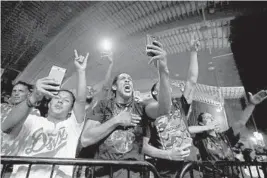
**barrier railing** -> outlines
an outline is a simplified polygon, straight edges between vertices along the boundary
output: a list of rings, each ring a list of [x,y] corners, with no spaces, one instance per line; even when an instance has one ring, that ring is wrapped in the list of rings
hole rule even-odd
[[[182,170],[180,174],[180,178],[190,177],[191,178],[196,178],[200,177],[207,178],[263,178],[267,177],[267,162],[247,162],[227,161],[218,161],[214,162],[190,162],[185,165]],[[189,172],[189,176],[185,176],[186,174],[188,175]]]
[[[88,176],[88,174],[85,176],[91,178],[96,177],[94,169],[97,167],[104,167],[109,169],[109,177],[113,177],[114,170],[123,169],[126,171],[126,177],[130,178],[132,171],[140,173],[140,177],[144,178],[148,178],[150,176],[149,173],[153,173],[153,178],[158,178],[160,177],[158,173],[153,165],[147,162],[143,161],[131,161],[103,160],[99,160],[77,159],[54,158],[27,157],[17,157],[1,156],[1,162],[2,166],[1,175],[2,178],[4,177],[6,172],[6,168],[11,166],[18,165],[28,165],[27,172],[25,177],[28,178],[30,174],[32,166],[37,165],[47,165],[52,166],[51,172],[49,177],[51,178],[55,175],[54,171],[56,166],[73,166],[74,170],[78,167],[90,167],[92,171]],[[81,175],[73,174],[72,177],[82,177]]]

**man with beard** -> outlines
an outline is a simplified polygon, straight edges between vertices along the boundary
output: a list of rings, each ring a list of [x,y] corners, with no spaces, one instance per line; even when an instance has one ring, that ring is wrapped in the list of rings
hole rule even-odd
[[[84,148],[92,145],[96,145],[98,149],[95,157],[96,159],[111,160],[144,160],[144,155],[142,154],[143,138],[146,134],[147,117],[155,118],[161,115],[169,112],[170,106],[169,73],[167,66],[166,52],[163,50],[162,46],[159,42],[155,41],[152,45],[147,45],[147,52],[151,52],[155,54],[155,56],[151,58],[150,63],[154,62],[158,62],[159,81],[160,85],[159,98],[158,102],[149,103],[148,105],[136,102],[133,97],[133,82],[131,76],[125,73],[122,73],[116,76],[112,83],[112,87],[113,97],[110,99],[100,101],[94,109],[86,124],[81,136],[81,143]],[[127,172],[125,169],[113,168],[113,177],[119,178],[123,178],[127,177]],[[103,167],[97,167],[95,174],[98,177],[108,177],[110,170]],[[136,170],[130,170],[131,177],[141,177],[141,174]]]

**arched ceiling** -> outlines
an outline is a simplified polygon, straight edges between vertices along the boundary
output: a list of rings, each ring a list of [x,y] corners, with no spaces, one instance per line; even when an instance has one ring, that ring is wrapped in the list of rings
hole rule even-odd
[[[145,53],[145,35],[149,33],[158,36],[168,53],[168,62],[171,73],[171,78],[175,80],[185,80],[187,72],[189,56],[188,47],[190,34],[196,31],[201,43],[199,55],[200,75],[198,83],[216,86],[241,86],[231,55],[214,60],[214,57],[231,53],[228,40],[230,20],[248,8],[235,8],[237,3],[224,1],[207,2],[203,1],[132,1],[118,1],[96,2],[92,1],[66,2],[21,2],[1,2],[2,8],[2,56],[1,67],[6,68],[12,68],[21,72],[17,79],[32,82],[41,77],[47,76],[52,65],[57,65],[67,69],[67,78],[74,73],[73,60],[73,50],[76,49],[83,54],[90,51],[90,58],[87,75],[88,83],[93,85],[103,80],[107,67],[107,61],[101,59],[98,45],[102,38],[107,37],[112,38],[113,44],[115,66],[113,70],[113,74],[123,71],[130,73],[137,82],[137,86],[140,90],[149,88],[152,82],[157,76],[154,68],[147,65],[148,59]],[[217,81],[208,69],[212,66],[216,68]],[[69,79],[72,86],[75,79]],[[150,85],[144,87],[144,83]]]

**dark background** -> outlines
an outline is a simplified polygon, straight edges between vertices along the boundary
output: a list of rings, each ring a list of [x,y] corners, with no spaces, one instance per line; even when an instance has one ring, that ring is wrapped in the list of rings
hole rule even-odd
[[[259,91],[263,89],[267,90],[267,54],[266,56],[267,50],[267,12],[258,12],[250,15],[238,17],[231,22],[231,33],[230,37],[231,43],[231,48],[234,55],[234,59],[238,69],[241,80],[245,88],[246,92],[250,92],[254,94]],[[262,129],[266,131],[267,126],[267,101],[265,100],[264,102],[257,106],[254,112],[254,117],[258,128]]]

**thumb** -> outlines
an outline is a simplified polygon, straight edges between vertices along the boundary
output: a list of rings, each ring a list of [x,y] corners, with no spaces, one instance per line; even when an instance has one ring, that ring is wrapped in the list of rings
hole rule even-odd
[[[248,92],[248,96],[249,94],[248,99],[250,100],[253,96],[251,92]]]

